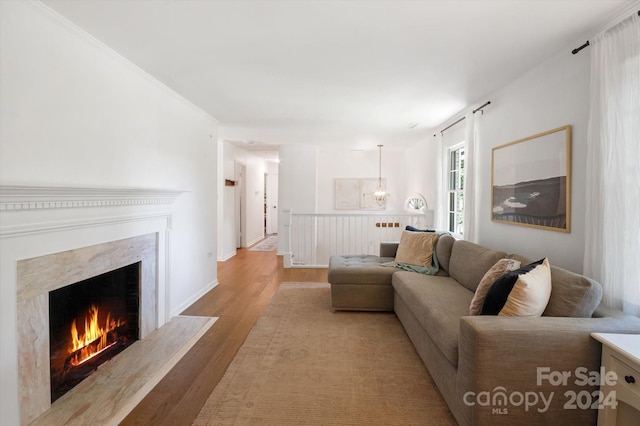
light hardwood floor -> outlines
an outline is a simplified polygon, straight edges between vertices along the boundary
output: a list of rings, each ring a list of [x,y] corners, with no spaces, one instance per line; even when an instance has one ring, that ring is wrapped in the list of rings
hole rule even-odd
[[[239,249],[236,256],[224,262],[218,262],[218,285],[186,310],[183,315],[208,316],[220,317],[214,325],[167,375],[125,419],[120,425],[191,425],[213,389],[222,377],[226,369],[281,282],[327,282],[327,269],[283,269],[282,257],[278,257],[275,251],[269,252],[250,251],[246,249]]]

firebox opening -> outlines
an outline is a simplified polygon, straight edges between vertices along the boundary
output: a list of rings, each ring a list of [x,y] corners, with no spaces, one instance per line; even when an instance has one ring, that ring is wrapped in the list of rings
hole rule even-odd
[[[49,293],[51,403],[59,398],[97,369],[100,365],[119,353],[139,338],[140,262],[58,289]]]

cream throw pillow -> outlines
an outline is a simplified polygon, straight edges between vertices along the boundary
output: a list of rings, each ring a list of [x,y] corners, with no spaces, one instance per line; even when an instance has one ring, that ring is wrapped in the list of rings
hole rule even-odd
[[[412,232],[404,230],[402,234],[398,248],[396,253],[395,262],[411,265],[432,267],[432,261],[435,242],[437,241],[439,234],[427,232]]]
[[[520,261],[513,259],[508,259],[501,259],[486,272],[477,287],[469,308],[469,315],[480,315],[486,295],[492,285],[496,280],[507,272],[516,270],[520,267],[521,263]]]
[[[542,264],[525,274],[519,276],[510,293],[504,306],[498,315],[501,316],[541,316],[547,306],[550,296],[552,287],[550,266],[547,258],[545,258]]]

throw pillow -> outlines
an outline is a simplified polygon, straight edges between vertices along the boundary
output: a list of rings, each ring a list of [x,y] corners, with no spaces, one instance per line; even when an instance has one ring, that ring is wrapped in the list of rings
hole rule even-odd
[[[395,262],[418,266],[433,267],[432,260],[435,243],[440,235],[436,233],[414,232],[404,230],[402,233],[399,245],[396,253]]]
[[[551,274],[549,261],[545,258],[542,264],[525,274],[519,276],[509,295],[505,304],[498,315],[501,316],[541,316],[545,309],[549,301],[551,292]]]
[[[410,225],[405,226],[405,230],[409,231],[418,232],[435,232],[435,229],[422,229],[416,228]]]
[[[508,272],[500,277],[492,284],[485,297],[481,313],[483,315],[498,315],[504,306],[519,276],[527,273],[533,270],[544,262],[545,258],[522,267],[514,271]]]
[[[498,261],[485,273],[476,290],[469,308],[469,315],[478,315],[481,313],[484,301],[487,293],[496,280],[507,272],[516,270],[521,266],[521,262],[515,259],[506,259],[506,258]]]

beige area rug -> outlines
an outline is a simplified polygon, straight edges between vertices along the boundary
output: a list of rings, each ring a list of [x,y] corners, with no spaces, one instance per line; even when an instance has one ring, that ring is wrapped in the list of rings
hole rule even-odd
[[[456,425],[455,421],[394,313],[332,312],[329,303],[329,285],[324,283],[283,283],[254,327],[193,424],[198,426],[227,424],[248,425]]]
[[[277,236],[269,236],[267,238],[253,246],[254,247],[249,248],[249,251],[272,251],[277,249]]]

